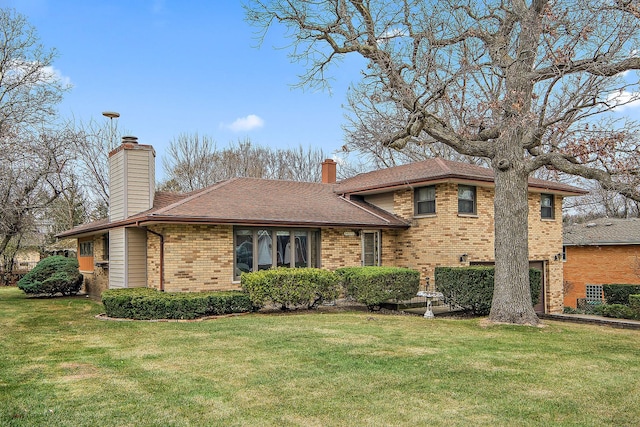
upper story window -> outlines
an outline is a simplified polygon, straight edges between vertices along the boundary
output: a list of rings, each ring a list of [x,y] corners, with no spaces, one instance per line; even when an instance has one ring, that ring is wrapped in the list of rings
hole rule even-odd
[[[554,219],[554,196],[550,194],[541,194],[541,218],[546,219]]]
[[[436,190],[435,186],[424,187],[415,189],[414,194],[414,215],[429,214],[436,214],[436,205],[435,201],[436,195]]]
[[[476,214],[476,186],[458,185],[458,213],[463,214]]]

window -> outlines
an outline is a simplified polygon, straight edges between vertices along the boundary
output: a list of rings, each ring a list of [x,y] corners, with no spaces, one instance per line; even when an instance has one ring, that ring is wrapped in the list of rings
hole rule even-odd
[[[554,196],[550,194],[541,194],[541,218],[548,219],[554,219]]]
[[[381,234],[377,231],[364,231],[362,234],[362,266],[380,266],[380,240],[379,235]]]
[[[435,214],[436,210],[436,202],[435,204],[436,191],[435,186],[430,186],[426,187],[418,188],[414,191],[414,215],[429,214]]]
[[[247,272],[268,269],[274,267],[317,267],[319,249],[315,246],[319,245],[318,231],[262,228],[237,228],[234,233],[235,259],[235,279],[239,278],[242,272]]]
[[[83,257],[92,257],[93,255],[93,242],[91,241],[88,241],[84,242],[80,242],[79,247],[80,245],[80,256]]]
[[[476,214],[476,186],[458,185],[458,213],[463,214]]]

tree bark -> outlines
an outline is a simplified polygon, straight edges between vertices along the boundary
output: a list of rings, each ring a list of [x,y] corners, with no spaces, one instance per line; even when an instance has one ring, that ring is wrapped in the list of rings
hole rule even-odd
[[[528,172],[525,167],[524,159],[509,158],[505,156],[499,156],[492,161],[495,176],[494,219],[495,235],[495,261],[494,291],[489,321],[496,322],[537,325],[539,320],[533,308],[531,299],[529,279],[528,244]]]

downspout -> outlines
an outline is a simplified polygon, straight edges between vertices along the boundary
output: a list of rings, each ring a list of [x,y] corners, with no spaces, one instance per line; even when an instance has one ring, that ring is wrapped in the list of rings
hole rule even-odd
[[[160,278],[160,291],[164,293],[164,236],[161,234],[149,229],[146,227],[140,227],[147,231],[147,232],[159,237],[160,241]]]

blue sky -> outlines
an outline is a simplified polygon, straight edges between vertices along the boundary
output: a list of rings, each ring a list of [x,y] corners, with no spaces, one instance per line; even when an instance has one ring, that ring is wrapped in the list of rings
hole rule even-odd
[[[331,73],[336,79],[331,92],[292,88],[303,71],[303,64],[292,64],[287,55],[286,42],[277,31],[270,32],[267,41],[258,49],[254,29],[244,21],[244,12],[239,1],[130,0],[0,0],[0,7],[12,7],[25,16],[36,29],[43,45],[58,50],[59,56],[54,63],[55,70],[74,87],[59,107],[63,117],[73,117],[77,120],[108,120],[101,115],[104,110],[120,112],[118,126],[139,138],[140,143],[151,144],[157,149],[157,171],[162,174],[161,159],[170,141],[182,133],[197,133],[213,137],[219,147],[247,137],[255,144],[276,148],[305,147],[322,148],[328,156],[343,145],[343,106],[349,82],[358,76],[357,64],[346,62]]]
[[[43,45],[58,50],[59,56],[53,64],[57,72],[74,86],[60,106],[61,116],[81,120],[108,120],[101,115],[103,111],[119,112],[118,127],[156,148],[158,179],[164,179],[161,160],[171,140],[184,133],[211,136],[220,148],[240,139],[248,138],[255,144],[274,148],[321,147],[329,157],[343,145],[344,104],[348,85],[359,78],[361,59],[352,55],[329,72],[332,78],[332,92],[293,88],[305,65],[292,63],[288,57],[287,40],[283,38],[279,28],[273,28],[260,48],[255,37],[255,29],[244,22],[244,11],[239,0],[0,0],[0,7],[11,7],[22,13],[37,30]],[[619,110],[621,115],[638,118],[638,102]]]

